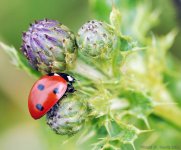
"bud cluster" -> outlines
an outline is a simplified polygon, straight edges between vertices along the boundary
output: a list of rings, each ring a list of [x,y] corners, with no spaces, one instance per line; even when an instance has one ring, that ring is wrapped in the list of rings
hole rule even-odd
[[[75,62],[78,52],[82,55],[94,58],[108,58],[112,52],[116,38],[114,34],[114,30],[111,26],[106,23],[100,21],[94,20],[88,22],[83,25],[78,32],[78,35],[76,36],[65,26],[61,24],[57,21],[45,19],[46,20],[40,20],[31,25],[28,31],[23,34],[23,42],[21,50],[28,60],[30,65],[35,69],[43,74],[59,73],[63,71],[71,71],[75,66]],[[47,114],[47,123],[57,134],[66,135],[64,134],[71,135],[77,133],[82,127],[87,115],[87,105],[81,101],[83,96],[77,96],[77,94],[67,95],[67,98],[60,98],[59,102],[54,105]]]

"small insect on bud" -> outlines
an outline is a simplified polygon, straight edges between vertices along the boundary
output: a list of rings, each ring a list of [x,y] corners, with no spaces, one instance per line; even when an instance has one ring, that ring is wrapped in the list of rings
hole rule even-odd
[[[110,54],[113,49],[113,48],[115,41],[116,38],[114,34],[114,30],[106,23],[100,21],[94,20],[93,20],[86,23],[79,29],[78,34],[77,41],[80,52],[85,55],[100,58],[106,58]]]
[[[39,71],[43,73],[47,73],[58,72],[66,70],[72,67],[76,58],[77,51],[77,47],[75,37],[73,33],[65,26],[61,24],[57,21],[45,19],[46,20],[41,20],[35,21],[35,23],[30,25],[30,26],[29,30],[25,33],[23,33],[23,38],[22,36],[23,41],[22,45],[21,50],[25,55],[27,58],[32,67]]]
[[[77,97],[71,96],[73,97],[69,96],[63,99],[52,108],[47,114],[47,123],[57,134],[66,135],[71,135],[77,133],[83,126],[84,122],[86,118],[87,112],[87,107],[81,100],[80,102],[81,96],[80,99],[75,98]]]

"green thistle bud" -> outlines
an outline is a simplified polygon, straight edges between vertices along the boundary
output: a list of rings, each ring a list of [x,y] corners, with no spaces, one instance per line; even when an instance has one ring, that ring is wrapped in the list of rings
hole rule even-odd
[[[77,41],[80,52],[84,54],[85,55],[100,58],[104,58],[108,56],[110,56],[109,55],[113,49],[115,41],[116,38],[114,34],[114,30],[107,24],[103,22],[95,20],[91,20],[93,21],[89,21],[86,23],[79,29],[78,34]]]
[[[47,123],[57,134],[66,135],[71,135],[77,133],[83,126],[83,124],[85,120],[87,112],[87,108],[85,104],[81,101],[81,98],[77,99],[78,97],[74,94],[75,95],[71,96],[70,95],[66,98],[62,100],[53,107],[47,114]]]
[[[31,25],[28,31],[24,33],[23,34],[23,43],[21,49],[23,53],[27,58],[32,67],[41,72],[44,73],[56,72],[63,71],[73,66],[75,59],[76,59],[77,49],[75,38],[74,34],[65,26],[56,21],[52,20],[50,20],[44,19],[46,20],[35,21],[35,23]]]

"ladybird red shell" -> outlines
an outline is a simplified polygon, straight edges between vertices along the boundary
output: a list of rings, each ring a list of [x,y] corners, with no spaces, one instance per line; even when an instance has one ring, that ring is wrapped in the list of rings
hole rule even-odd
[[[65,93],[67,89],[67,81],[63,78],[61,76],[55,75],[51,76],[45,75],[37,81],[36,82],[33,86],[30,92],[28,102],[29,111],[31,115],[34,119],[38,119],[45,115],[60,99]]]

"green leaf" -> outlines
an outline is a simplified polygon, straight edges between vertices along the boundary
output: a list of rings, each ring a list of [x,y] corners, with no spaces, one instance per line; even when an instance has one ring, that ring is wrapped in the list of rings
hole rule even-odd
[[[90,0],[90,4],[96,18],[102,20],[107,21],[108,23],[109,19],[108,17],[109,15],[110,11],[111,13],[111,1],[101,0]]]
[[[28,62],[15,48],[11,46],[11,47],[7,45],[2,42],[0,42],[0,48],[9,55],[10,58],[13,65],[14,65],[18,68],[23,70],[29,74],[30,76],[34,76],[36,78],[40,76],[40,73],[32,68],[31,67],[28,63]]]
[[[108,22],[109,20],[109,18],[108,17],[112,9],[112,5],[114,5],[121,10],[125,9],[126,8],[131,10],[132,9],[137,5],[140,0],[125,0],[127,1],[121,0],[90,0],[90,5],[94,14],[97,19],[103,20]],[[127,18],[129,18],[128,16]]]
[[[122,37],[120,39],[120,50],[123,51],[127,51],[132,50],[135,46],[136,48],[136,43],[132,41],[132,39],[130,37],[126,36]]]
[[[118,149],[121,147],[125,147],[125,144],[130,144],[135,150],[134,142],[138,137],[140,134],[151,131],[149,130],[141,130],[132,125],[122,123],[119,118],[115,116],[112,116],[112,120],[111,118],[104,120],[106,131],[107,129],[108,135],[108,136],[101,137],[98,142],[97,141],[94,145],[94,148],[95,150],[100,149]]]
[[[153,112],[153,108],[154,104],[153,100],[147,95],[141,92],[137,91],[132,91],[128,90],[130,91],[125,91],[119,96],[122,98],[126,98],[130,104],[130,106],[128,110],[128,114],[135,116],[138,118],[143,120],[147,126],[149,129],[150,127],[150,126],[148,122],[147,117],[149,115]]]
[[[122,17],[120,12],[113,4],[112,12],[111,10],[110,17],[110,22],[113,27],[114,27],[116,33],[117,30],[118,31],[118,35],[120,30],[121,24],[121,19]]]

